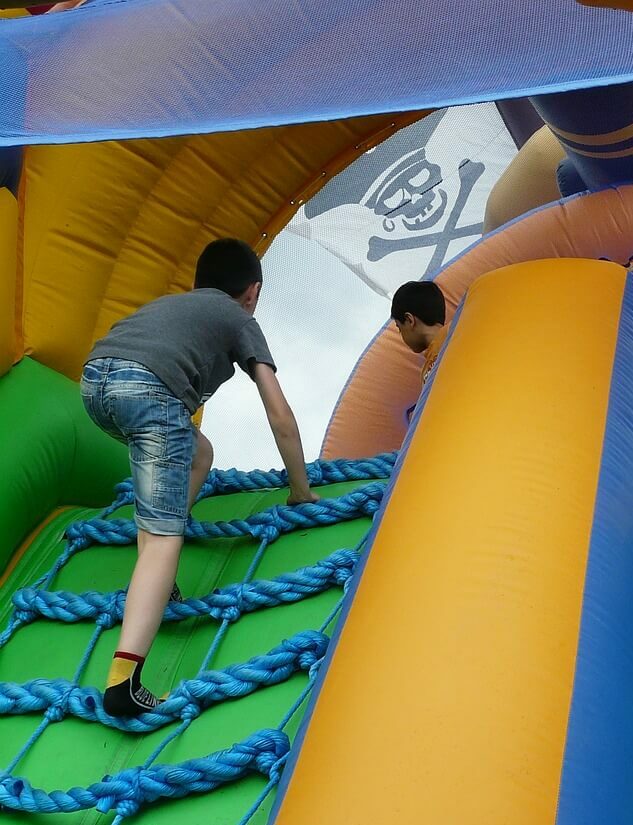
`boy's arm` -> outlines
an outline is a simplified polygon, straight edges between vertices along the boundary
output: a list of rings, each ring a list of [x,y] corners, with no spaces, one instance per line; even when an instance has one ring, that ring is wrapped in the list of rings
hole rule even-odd
[[[299,432],[294,415],[284,395],[274,372],[269,365],[262,363],[254,363],[254,378],[265,409],[268,420],[280,453],[288,474],[290,490],[288,504],[319,501],[319,497],[310,490],[306,472],[304,455]]]

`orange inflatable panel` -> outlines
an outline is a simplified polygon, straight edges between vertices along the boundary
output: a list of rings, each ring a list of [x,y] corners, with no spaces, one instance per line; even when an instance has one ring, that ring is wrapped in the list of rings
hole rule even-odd
[[[441,271],[435,280],[446,296],[449,321],[468,289],[478,277],[489,271],[512,264],[546,258],[605,258],[627,264],[633,253],[633,184],[589,194],[578,195],[546,205],[502,227],[479,241]],[[412,354],[402,343],[393,323],[389,323],[379,332],[358,363],[340,398],[327,430],[321,454],[323,458],[360,457],[400,448],[408,425],[406,411],[416,403],[421,389],[420,370],[422,356]]]

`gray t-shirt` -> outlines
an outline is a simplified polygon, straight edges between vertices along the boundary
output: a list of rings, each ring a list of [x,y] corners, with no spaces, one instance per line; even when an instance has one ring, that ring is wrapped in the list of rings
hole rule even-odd
[[[253,378],[255,362],[265,363],[276,369],[264,336],[257,322],[232,298],[220,290],[204,288],[181,294],[163,296],[143,306],[133,314],[115,323],[107,335],[96,342],[86,361],[102,357],[117,357],[141,363],[154,373],[192,413],[226,381],[234,375],[234,362]]]

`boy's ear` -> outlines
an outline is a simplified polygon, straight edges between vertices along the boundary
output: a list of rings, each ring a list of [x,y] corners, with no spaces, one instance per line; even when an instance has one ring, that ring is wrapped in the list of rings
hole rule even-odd
[[[261,287],[262,286],[261,282],[256,282],[249,285],[245,291],[244,294],[245,303],[249,305],[256,303],[260,293]]]
[[[249,297],[253,300],[258,298],[261,290],[262,282],[255,282],[250,285],[248,289],[249,291]]]
[[[408,312],[405,312],[405,324],[406,324],[410,326],[414,326],[415,324],[415,320],[416,320],[412,313]]]

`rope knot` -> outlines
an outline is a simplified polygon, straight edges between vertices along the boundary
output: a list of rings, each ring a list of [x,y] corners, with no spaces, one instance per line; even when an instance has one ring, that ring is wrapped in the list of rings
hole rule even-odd
[[[225,608],[222,612],[222,618],[232,623],[236,622],[241,616],[241,612],[239,608],[235,606]]]
[[[44,714],[45,717],[50,721],[54,723],[59,722],[63,720],[65,716],[65,712],[64,708],[58,705],[53,705],[48,708]]]
[[[44,715],[50,722],[54,723],[62,721],[68,713],[68,704],[73,689],[73,685],[69,685],[58,697],[54,703],[49,706]]]
[[[131,478],[128,478],[123,481],[115,485],[114,491],[117,496],[126,493],[133,493],[133,483]]]
[[[134,503],[134,493],[132,479],[126,479],[126,480],[116,485],[115,486],[114,490],[116,497],[114,501],[107,510],[113,512],[122,506]]]
[[[213,468],[209,473],[206,480],[204,484],[205,491],[205,497],[214,495],[217,491],[220,485],[220,480],[217,468]]]
[[[184,721],[192,721],[196,718],[199,717],[202,711],[198,698],[191,692],[186,683],[182,683],[178,690],[179,698],[183,699],[185,702],[180,712],[180,718]]]
[[[281,775],[286,762],[289,755],[286,754],[274,762],[270,768],[268,774],[270,780],[276,783],[280,782]]]
[[[307,474],[310,486],[321,486],[324,482],[324,475],[321,463],[317,461],[307,466]]]
[[[319,670],[323,662],[325,657],[323,656],[320,658],[316,659],[310,667],[308,673],[310,682],[316,681],[315,680],[318,675]]]
[[[16,620],[22,623],[29,623],[33,621],[37,618],[37,612],[32,610],[24,609],[16,609],[14,615]]]
[[[306,671],[310,671],[316,662],[320,660],[315,650],[305,651],[299,655],[299,664],[302,670]]]
[[[87,522],[74,522],[67,526],[64,534],[70,546],[74,549],[83,549],[88,547],[91,543],[87,530]]]
[[[125,771],[123,776],[120,774],[118,778],[125,781],[128,786],[123,792],[126,798],[120,799],[116,802],[116,813],[123,818],[132,817],[139,809],[142,802],[142,793],[140,783],[142,768],[136,767]]]
[[[126,591],[122,590],[118,590],[108,594],[106,599],[100,610],[100,615],[96,618],[96,623],[106,629],[110,629],[119,622],[123,614],[126,595]]]
[[[132,816],[137,813],[140,807],[140,803],[136,801],[132,800],[123,800],[116,805],[117,814],[123,818],[127,818]]]
[[[182,710],[180,716],[183,721],[192,721],[201,715],[201,710],[200,706],[194,703],[188,703]]]
[[[255,765],[258,771],[271,779],[278,777],[279,773],[279,763],[286,760],[290,747],[289,739],[286,734],[276,729],[274,730],[263,730],[251,738],[247,745],[255,751]]]
[[[66,527],[64,535],[70,541],[84,536],[83,522],[72,522]]]
[[[248,530],[255,538],[265,539],[270,543],[276,540],[284,531],[288,529],[288,522],[284,510],[288,511],[291,508],[275,505],[256,516],[255,523],[248,524]]]
[[[311,670],[315,663],[321,660],[326,652],[329,640],[326,634],[314,631],[306,631],[297,634],[290,640],[284,640],[283,647],[297,656],[299,665],[302,670],[307,672]]]
[[[243,596],[243,585],[236,585],[231,588],[230,598],[232,599],[232,603],[222,607],[218,613],[213,608],[211,612],[212,616],[218,615],[221,620],[225,620],[232,623],[237,621],[242,615]],[[217,595],[222,592],[218,589],[213,592]]]
[[[345,567],[346,568],[339,568],[334,571],[334,580],[337,585],[345,587],[351,578],[353,574],[353,569]]]
[[[95,807],[101,813],[106,813],[115,805],[115,796],[111,792],[108,794],[104,793],[100,793],[102,789],[97,792],[99,799]],[[107,774],[102,777],[102,784],[110,783],[112,779],[111,775]]]
[[[274,541],[280,536],[280,531],[277,526],[271,523],[254,524],[250,528],[250,532],[252,536],[261,540],[267,540],[268,544]]]

